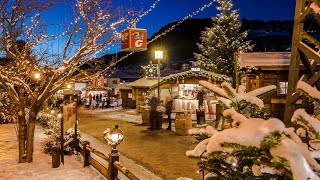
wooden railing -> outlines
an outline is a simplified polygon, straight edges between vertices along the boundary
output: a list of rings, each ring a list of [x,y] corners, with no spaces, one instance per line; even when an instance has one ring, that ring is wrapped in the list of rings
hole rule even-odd
[[[113,180],[118,179],[118,172],[120,172],[125,175],[125,176],[131,180],[138,180],[140,179],[136,176],[126,168],[119,162],[119,156],[117,150],[113,149],[108,157],[106,155],[90,146],[90,143],[87,141],[83,141],[79,140],[79,151],[83,158],[83,163],[84,167],[91,165],[105,177],[109,180]],[[93,154],[101,160],[96,159],[91,155]],[[108,164],[107,168],[104,164]]]

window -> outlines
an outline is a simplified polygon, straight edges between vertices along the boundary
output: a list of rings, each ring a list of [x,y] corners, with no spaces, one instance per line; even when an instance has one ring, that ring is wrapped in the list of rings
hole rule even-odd
[[[128,98],[132,98],[132,93],[128,93]]]
[[[280,81],[279,84],[279,94],[287,94],[288,84],[288,82]]]

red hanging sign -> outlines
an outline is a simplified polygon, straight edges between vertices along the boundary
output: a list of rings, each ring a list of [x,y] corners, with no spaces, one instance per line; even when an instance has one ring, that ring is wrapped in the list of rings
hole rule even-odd
[[[146,29],[130,28],[129,29],[123,32],[122,32],[121,36],[122,44],[122,51],[142,51],[147,50],[147,31]]]

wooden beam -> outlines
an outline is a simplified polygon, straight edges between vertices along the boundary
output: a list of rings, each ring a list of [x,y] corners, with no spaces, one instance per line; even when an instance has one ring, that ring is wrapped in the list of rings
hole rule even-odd
[[[113,165],[117,168],[115,169],[117,169],[127,177],[131,180],[138,180],[140,179],[136,176],[122,165],[120,162],[116,161],[116,163],[115,161]]]
[[[89,157],[89,163],[96,169],[105,177],[109,176],[108,175],[108,168],[107,168],[91,157]]]
[[[300,57],[298,51],[298,45],[302,38],[301,39],[301,34],[303,31],[304,25],[303,21],[299,21],[300,16],[304,11],[305,13],[306,5],[306,0],[296,0],[295,13],[293,32],[292,41],[291,58],[289,70],[288,86],[288,90],[286,98],[285,112],[284,117],[284,122],[287,126],[291,124],[291,118],[293,113],[295,109],[295,104],[292,103],[292,95],[295,93],[296,89],[296,85],[299,79],[299,71]]]
[[[318,53],[307,45],[301,41],[300,40],[298,44],[297,42],[297,45],[298,49],[302,51],[308,58],[313,60],[317,62],[315,63],[320,63],[320,54]]]
[[[307,77],[310,77],[315,74],[314,68],[313,67],[310,62],[310,61],[306,55],[300,50],[299,49],[299,53],[301,60],[301,61],[303,64],[306,70],[306,72],[308,72],[311,74]]]
[[[318,81],[319,83],[320,75],[320,71],[317,72],[307,81],[309,85],[310,84],[312,86],[316,84]]]
[[[304,22],[310,15],[311,11],[310,4],[300,15],[297,21],[300,23]]]

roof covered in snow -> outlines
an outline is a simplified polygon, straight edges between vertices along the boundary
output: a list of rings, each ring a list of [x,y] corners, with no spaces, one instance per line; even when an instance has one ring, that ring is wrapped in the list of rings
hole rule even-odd
[[[151,88],[157,86],[158,82],[158,79],[156,78],[142,78],[140,79],[139,79],[130,83],[127,84],[128,87],[146,88]]]
[[[275,68],[279,67],[284,68],[289,68],[291,56],[291,52],[251,52],[249,53],[241,53],[239,59],[240,66],[241,68],[246,67],[257,67],[266,68],[270,67]]]
[[[190,77],[202,77],[214,80],[215,81],[231,81],[231,78],[226,76],[203,70],[198,71],[194,71],[188,70],[190,71],[186,71],[174,74],[170,74],[170,75],[163,77],[160,78],[160,83],[165,83],[169,81],[174,81],[178,78],[185,77],[183,78]],[[151,88],[156,87],[158,83],[158,79],[156,78],[142,78],[128,84],[127,85],[128,87],[147,88]]]

